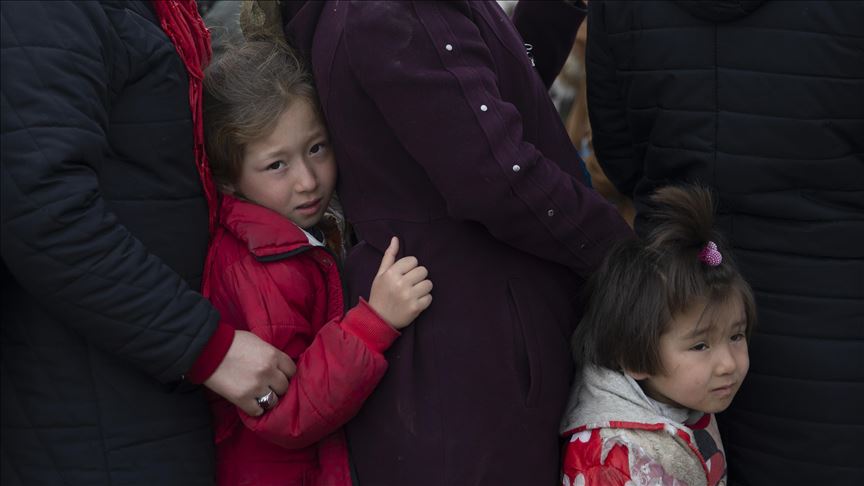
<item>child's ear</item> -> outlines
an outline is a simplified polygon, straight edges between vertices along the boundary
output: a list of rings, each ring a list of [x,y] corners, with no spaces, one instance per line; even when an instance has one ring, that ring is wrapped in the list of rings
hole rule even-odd
[[[641,372],[635,372],[625,369],[624,372],[626,374],[632,378],[637,381],[640,381],[649,378],[651,375],[647,373]]]

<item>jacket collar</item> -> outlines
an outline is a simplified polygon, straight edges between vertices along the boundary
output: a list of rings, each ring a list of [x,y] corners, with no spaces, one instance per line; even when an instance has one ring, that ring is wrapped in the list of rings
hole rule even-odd
[[[619,424],[632,424],[633,428],[662,428],[681,429],[683,424],[695,422],[705,415],[700,412],[677,408],[662,404],[647,397],[635,380],[623,373],[595,366],[587,365],[583,368],[581,380],[572,395],[561,428],[563,433],[582,427],[587,428],[603,427],[612,422]]]
[[[221,198],[220,219],[220,225],[235,237],[246,244],[250,252],[257,258],[263,258],[293,252],[305,247],[322,246],[322,243],[291,221],[276,212],[256,204],[241,200],[229,195],[222,194]]]

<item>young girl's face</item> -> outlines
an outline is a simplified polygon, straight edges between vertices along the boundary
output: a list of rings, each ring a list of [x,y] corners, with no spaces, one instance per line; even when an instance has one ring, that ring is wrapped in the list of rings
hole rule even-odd
[[[240,195],[253,202],[277,212],[303,228],[312,227],[320,221],[330,201],[335,184],[337,171],[334,157],[328,141],[328,133],[318,114],[308,101],[298,100],[289,105],[280,115],[272,132],[247,144],[239,180],[227,189]]]
[[[669,329],[660,338],[660,355],[663,366],[662,372],[654,375],[632,376],[641,382],[646,394],[657,401],[707,413],[720,412],[729,406],[745,377],[749,367],[748,347],[745,335],[746,327],[746,318],[741,298],[735,295],[722,303],[711,304],[707,309],[704,301],[691,307],[674,318]]]

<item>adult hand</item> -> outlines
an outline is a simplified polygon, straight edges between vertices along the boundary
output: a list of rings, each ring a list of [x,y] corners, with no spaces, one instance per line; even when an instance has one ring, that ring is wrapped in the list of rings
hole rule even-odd
[[[265,413],[256,399],[265,395],[272,389],[279,397],[286,392],[290,378],[296,373],[296,366],[289,356],[247,331],[235,331],[235,337],[225,357],[212,375],[203,384],[238,407],[251,416],[258,416]]]
[[[412,323],[414,319],[432,303],[431,291],[434,285],[427,279],[428,273],[427,269],[419,264],[417,258],[410,256],[395,260],[399,247],[399,238],[393,237],[389,246],[384,253],[380,266],[371,288],[369,304],[384,320],[397,330],[402,329]]]

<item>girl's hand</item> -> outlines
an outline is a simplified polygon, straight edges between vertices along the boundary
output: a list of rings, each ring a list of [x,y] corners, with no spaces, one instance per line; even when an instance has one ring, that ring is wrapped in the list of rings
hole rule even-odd
[[[432,298],[430,293],[433,287],[432,282],[426,278],[428,274],[426,268],[418,265],[418,261],[414,256],[405,257],[395,260],[399,247],[399,238],[393,237],[383,257],[377,274],[372,284],[369,302],[370,306],[389,324],[397,330],[407,327],[415,318],[431,304]]]

